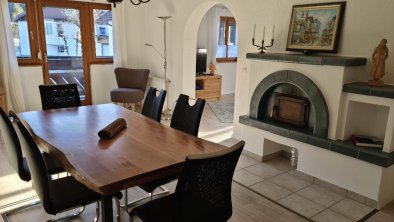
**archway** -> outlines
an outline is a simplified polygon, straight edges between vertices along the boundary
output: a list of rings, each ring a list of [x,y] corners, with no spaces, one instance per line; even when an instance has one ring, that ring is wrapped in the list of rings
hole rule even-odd
[[[182,80],[182,87],[181,91],[189,95],[195,95],[195,70],[196,54],[197,36],[200,24],[204,17],[211,8],[218,4],[223,5],[227,8],[232,12],[231,7],[224,3],[219,1],[209,1],[202,4],[195,8],[193,12],[190,15],[186,23],[184,33],[183,43]]]

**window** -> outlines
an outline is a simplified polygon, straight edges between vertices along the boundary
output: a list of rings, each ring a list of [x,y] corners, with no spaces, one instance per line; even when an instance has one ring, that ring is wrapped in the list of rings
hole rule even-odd
[[[107,36],[106,29],[105,27],[99,27],[99,35],[105,36],[106,34]]]
[[[58,52],[61,53],[68,52],[68,46],[60,45],[58,47]]]
[[[38,34],[49,43],[53,43],[47,51],[47,55],[61,55],[65,56],[70,54],[75,51],[80,51],[80,49],[68,47],[67,44],[72,44],[73,41],[77,41],[80,39],[74,40],[66,34],[72,29],[69,22],[59,21],[57,17],[55,19],[45,20],[37,19],[40,15],[36,16],[35,7],[39,13],[43,4],[51,1],[14,0],[8,0],[10,17],[14,43],[19,65],[41,65],[42,61],[38,57],[40,47],[44,47],[44,45],[39,46]],[[90,25],[86,26],[92,35],[86,33],[85,42],[91,46],[87,52],[89,61],[88,63],[113,63],[113,46],[112,23],[112,14],[110,4],[88,3],[77,3],[84,5],[82,12],[84,15],[89,14],[83,18]]]
[[[34,44],[37,38],[37,31],[32,24],[35,20],[34,5],[32,5],[30,0],[10,0],[8,4],[9,8],[10,17],[15,49],[19,65],[30,64],[40,64],[40,60],[38,58],[38,44]]]
[[[48,36],[53,35],[52,27],[52,23],[48,22],[45,22],[45,34]]]
[[[219,34],[217,50],[216,57],[217,62],[232,62],[237,61],[238,51],[238,44],[237,29],[235,19],[232,17],[220,17]]]
[[[92,47],[94,50],[92,57],[93,62],[107,62],[112,61],[113,55],[113,45],[112,22],[112,16],[111,7],[108,5],[104,5],[92,4],[90,6],[91,22],[94,35],[94,39],[92,42]]]

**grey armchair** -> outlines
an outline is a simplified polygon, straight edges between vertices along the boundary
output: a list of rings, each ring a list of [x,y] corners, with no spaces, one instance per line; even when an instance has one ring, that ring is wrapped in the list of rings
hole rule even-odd
[[[117,103],[121,103],[126,106],[131,105],[132,110],[135,110],[135,104],[140,104],[142,108],[142,101],[144,97],[150,70],[146,69],[140,69],[120,68],[116,68],[115,71],[116,80],[119,88],[111,90],[110,94],[112,102]]]

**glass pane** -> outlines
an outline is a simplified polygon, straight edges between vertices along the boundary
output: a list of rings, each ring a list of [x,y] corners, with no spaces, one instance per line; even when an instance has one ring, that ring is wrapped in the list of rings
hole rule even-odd
[[[216,58],[226,58],[226,46],[224,45],[218,45],[217,48]]]
[[[229,53],[228,57],[234,58],[232,57],[238,57],[238,45],[229,45],[228,48],[228,55]]]
[[[229,22],[229,35],[228,33],[229,38],[228,45],[237,45],[236,40],[236,23],[231,22],[230,24]]]
[[[82,101],[85,99],[85,85],[83,69],[83,58],[80,19],[80,13],[78,9],[54,7],[44,7],[43,12],[45,33],[46,49],[48,62],[49,80],[50,84],[54,85],[59,84],[65,84],[76,83],[78,86],[78,90]]]
[[[9,3],[9,10],[14,43],[17,57],[20,58],[31,58],[30,44],[29,39],[29,33],[27,21],[27,17],[26,4],[22,3],[11,3],[13,2]]]
[[[220,23],[219,28],[218,41],[218,45],[224,45],[225,43],[225,21],[221,20]]]
[[[225,58],[226,56],[225,36],[225,20],[221,20],[220,23],[219,27],[218,42],[216,56],[216,58]]]
[[[111,10],[93,9],[94,27],[94,32],[95,46],[96,56],[97,58],[101,58],[112,57],[113,55],[113,47],[112,24],[112,14]]]

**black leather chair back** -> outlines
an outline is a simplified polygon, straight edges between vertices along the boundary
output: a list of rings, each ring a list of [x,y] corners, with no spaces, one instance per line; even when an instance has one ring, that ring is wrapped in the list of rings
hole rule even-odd
[[[157,89],[153,87],[150,87],[147,93],[143,104],[142,111],[141,113],[145,116],[146,116],[157,121],[158,122],[160,122],[161,115],[166,95],[166,91],[162,89],[160,91],[158,96],[156,96]]]
[[[44,207],[45,208],[51,205],[50,200],[50,194],[49,177],[45,163],[42,154],[39,149],[33,138],[23,124],[19,121],[17,121],[17,125],[21,133],[20,141],[26,143],[26,146],[22,146],[23,151],[26,157],[29,167],[34,186],[34,190],[35,190]]]
[[[177,201],[177,206],[180,207],[179,214],[180,221],[226,221],[232,216],[231,187],[233,175],[239,158],[244,146],[244,141],[240,141],[232,147],[215,153],[209,154],[191,155],[187,157],[182,173],[178,181],[175,192],[175,198]]]
[[[81,106],[80,96],[78,91],[77,84],[65,84],[63,85],[40,85],[39,87],[42,105],[43,110],[63,108],[74,107]]]
[[[195,136],[198,136],[198,131],[202,114],[204,109],[205,104],[205,100],[198,98],[193,106],[189,106],[189,96],[182,94],[180,95],[175,106],[171,121],[170,126],[174,128]]]
[[[28,169],[27,165],[23,160],[21,145],[14,127],[8,115],[4,111],[4,110],[0,108],[0,127],[3,138],[5,145],[7,158],[13,169],[17,172],[19,177],[24,181],[30,181],[31,179],[30,173]],[[11,113],[15,113],[12,110]]]

